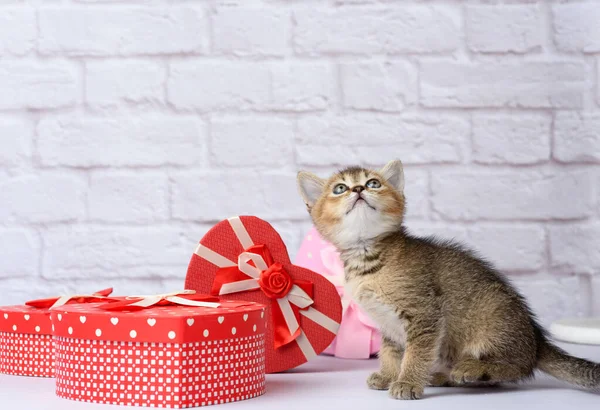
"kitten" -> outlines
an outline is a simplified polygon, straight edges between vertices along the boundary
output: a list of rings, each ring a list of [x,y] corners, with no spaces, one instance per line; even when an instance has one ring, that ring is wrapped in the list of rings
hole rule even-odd
[[[321,235],[337,247],[345,267],[346,286],[353,297],[380,327],[383,337],[380,355],[380,370],[369,377],[367,383],[370,388],[385,390],[395,399],[420,399],[426,385],[485,385],[518,381],[532,377],[536,367],[559,379],[587,388],[600,388],[600,365],[570,356],[552,344],[521,296],[495,268],[459,244],[434,239],[411,236],[402,226],[405,209],[404,176],[401,161],[389,162],[380,172],[352,166],[325,180],[307,172],[298,173],[299,189],[314,223]]]

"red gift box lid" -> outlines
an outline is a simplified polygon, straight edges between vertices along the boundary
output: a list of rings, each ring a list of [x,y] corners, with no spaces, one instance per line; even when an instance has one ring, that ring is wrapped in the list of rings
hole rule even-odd
[[[112,292],[112,288],[107,288],[88,295],[75,295],[63,296],[27,301],[25,305],[5,306],[0,306],[0,332],[13,333],[49,335],[52,334],[52,326],[50,314],[50,309],[56,305],[107,301],[116,300],[108,297]]]
[[[162,306],[157,305],[142,309],[120,311],[102,309],[110,304],[93,304],[71,305],[53,309],[51,313],[54,326],[54,336],[69,338],[110,341],[169,343],[190,343],[208,340],[216,340],[246,337],[264,333],[266,324],[264,305],[252,302],[239,302],[219,300],[220,307],[201,307],[177,305]]]
[[[4,306],[0,307],[0,332],[11,333],[33,334],[48,335],[52,334],[52,323],[50,319],[50,313],[49,309],[40,309],[23,305],[17,305],[13,306]]]

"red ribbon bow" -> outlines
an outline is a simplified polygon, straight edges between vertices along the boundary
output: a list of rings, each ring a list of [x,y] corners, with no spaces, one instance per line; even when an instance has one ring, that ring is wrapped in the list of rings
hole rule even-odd
[[[85,303],[90,303],[101,302],[115,299],[106,299],[112,293],[113,289],[108,287],[107,289],[101,290],[90,295],[79,295],[65,296],[27,301],[25,304],[32,307],[39,308],[49,308],[61,306],[66,304]]]
[[[251,246],[242,253],[237,266],[222,267],[218,269],[212,287],[211,294],[215,296],[240,291],[260,289],[268,297],[275,300],[286,298],[303,297],[297,294],[293,287],[297,286],[309,298],[311,302],[297,304],[288,302],[287,306],[291,306],[291,312],[298,323],[300,319],[300,311],[309,308],[312,303],[313,293],[313,283],[309,281],[292,279],[281,263],[276,263],[265,244]],[[290,330],[280,303],[272,303],[272,314],[274,329],[274,345],[276,349],[292,342],[300,336],[302,329],[298,327],[292,334]],[[239,268],[245,264],[257,270],[261,269],[257,265],[262,265],[263,261],[267,269],[262,269],[259,276],[249,280],[249,274],[244,272]],[[226,284],[235,290],[237,284],[241,285],[238,290],[221,292]],[[248,262],[241,258],[245,255],[251,258]]]
[[[140,310],[156,306],[168,306],[179,305],[197,307],[204,307],[215,308],[220,306],[219,299],[212,296],[197,294],[192,290],[187,290],[183,291],[179,291],[166,294],[150,295],[130,296],[120,301],[104,304],[97,307],[108,311],[133,311]],[[243,305],[243,302],[238,305]]]

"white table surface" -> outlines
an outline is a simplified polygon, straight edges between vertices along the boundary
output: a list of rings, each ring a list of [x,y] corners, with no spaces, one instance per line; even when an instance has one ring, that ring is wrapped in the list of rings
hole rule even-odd
[[[267,393],[259,398],[212,407],[236,410],[256,409],[265,410],[322,409],[343,410],[429,409],[433,410],[470,409],[492,410],[523,409],[531,410],[538,409],[550,410],[555,409],[600,410],[600,394],[576,389],[539,374],[536,380],[519,385],[494,388],[426,388],[424,399],[417,401],[401,402],[390,399],[385,392],[367,390],[365,382],[368,375],[377,368],[377,360],[358,361],[338,359],[322,356],[289,372],[267,376]],[[84,403],[55,398],[53,379],[32,378],[0,375],[0,410],[117,410],[125,407]],[[567,352],[600,362],[600,346],[560,344]]]

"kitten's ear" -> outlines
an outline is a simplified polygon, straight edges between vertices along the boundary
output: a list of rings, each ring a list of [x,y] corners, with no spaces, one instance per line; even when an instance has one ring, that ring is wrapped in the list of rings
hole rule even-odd
[[[313,207],[316,202],[321,195],[324,187],[325,181],[317,176],[309,172],[304,171],[300,171],[297,176],[297,182],[299,191],[309,210]]]
[[[396,159],[389,162],[379,171],[382,176],[396,189],[400,192],[403,192],[404,188],[404,177],[403,166],[401,161]]]

